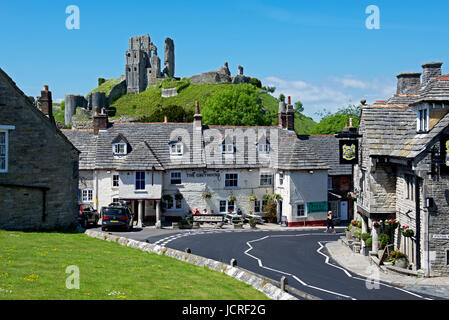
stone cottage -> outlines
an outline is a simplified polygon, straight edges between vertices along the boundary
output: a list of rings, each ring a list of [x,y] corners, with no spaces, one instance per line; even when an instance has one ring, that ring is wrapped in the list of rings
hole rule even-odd
[[[292,105],[281,102],[279,109],[280,126],[275,127],[204,126],[198,105],[193,123],[110,123],[107,115],[95,112],[93,130],[63,130],[64,134],[80,151],[80,194],[82,203],[90,203],[98,209],[118,200],[129,202],[139,219],[139,223],[148,222],[176,221],[197,208],[201,211],[205,208],[211,213],[226,213],[240,208],[244,213],[262,213],[267,196],[278,195],[282,197],[278,202],[278,221],[285,215],[289,226],[326,225],[328,190],[328,164],[317,156],[311,143],[298,138],[294,131],[294,113]]]
[[[0,228],[13,230],[66,228],[75,223],[78,206],[78,160],[79,152],[67,138],[56,128],[52,113],[52,98],[47,86],[42,90],[40,100],[41,110],[37,109],[33,104],[31,99],[24,94],[4,71],[0,68]]]
[[[355,190],[358,194],[356,209],[362,218],[364,232],[372,229],[373,241],[373,251],[377,251],[379,229],[373,227],[373,222],[395,218],[415,234],[411,237],[404,237],[399,228],[395,230],[393,237],[394,246],[408,255],[409,260],[414,270],[422,270],[427,276],[440,275],[449,275],[449,183],[447,154],[449,127],[449,74],[442,75],[442,63],[424,63],[422,73],[402,73],[397,76],[397,93],[388,100],[379,100],[375,104],[362,107],[359,133],[364,136],[359,139],[359,164],[355,166],[354,179]]]

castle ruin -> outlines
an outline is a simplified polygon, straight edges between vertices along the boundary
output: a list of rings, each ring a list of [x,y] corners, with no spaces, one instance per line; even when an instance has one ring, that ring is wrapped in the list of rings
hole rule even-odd
[[[174,50],[174,43],[172,39],[166,37],[165,44],[165,48],[164,69],[161,73],[161,60],[157,54],[157,47],[152,43],[148,34],[146,35],[133,37],[129,39],[129,49],[126,53],[126,73],[127,93],[139,93],[145,91],[149,85],[156,83],[156,79],[160,79],[172,77],[174,76],[175,65]]]

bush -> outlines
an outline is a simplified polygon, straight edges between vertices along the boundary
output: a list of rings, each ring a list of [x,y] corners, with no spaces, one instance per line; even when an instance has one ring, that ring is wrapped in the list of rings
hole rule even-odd
[[[381,233],[378,238],[378,248],[380,249],[384,249],[389,243],[389,238],[388,234],[382,233]]]
[[[356,227],[354,233],[353,231],[354,236],[360,240],[362,235],[362,231],[361,229]]]
[[[265,217],[268,221],[273,223],[276,222],[277,210],[277,205],[275,201],[271,200],[263,207],[263,211],[265,212]]]
[[[371,235],[368,233],[362,233],[361,238],[362,240],[366,242],[369,237],[370,239]]]
[[[365,240],[366,247],[372,247],[372,238],[371,236]]]
[[[107,79],[102,78],[98,78],[98,86],[100,86],[107,81],[105,80]]]

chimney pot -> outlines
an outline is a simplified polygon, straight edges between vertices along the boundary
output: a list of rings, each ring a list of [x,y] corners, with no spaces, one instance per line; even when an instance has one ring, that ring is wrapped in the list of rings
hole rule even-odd
[[[164,117],[164,123],[168,123],[168,119],[166,115]]]
[[[288,96],[288,105],[291,105],[291,96]]]

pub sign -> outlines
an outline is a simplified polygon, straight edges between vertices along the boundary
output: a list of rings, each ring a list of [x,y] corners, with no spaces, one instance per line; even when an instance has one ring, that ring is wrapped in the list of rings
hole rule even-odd
[[[355,140],[340,140],[339,142],[340,164],[357,164],[358,162],[358,140],[353,139]]]

